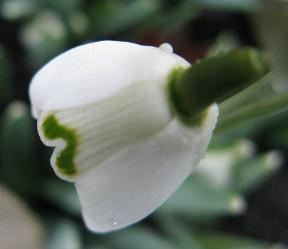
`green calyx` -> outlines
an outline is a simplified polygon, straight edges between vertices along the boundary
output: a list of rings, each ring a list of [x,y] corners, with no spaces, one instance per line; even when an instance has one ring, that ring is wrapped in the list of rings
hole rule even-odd
[[[57,155],[56,161],[56,165],[61,173],[66,176],[75,176],[77,172],[76,166],[74,160],[76,153],[78,142],[76,132],[70,128],[60,124],[55,116],[56,115],[49,115],[44,121],[41,128],[45,137],[50,140],[61,139],[65,140],[66,144],[65,148],[61,151],[59,155]]]
[[[169,77],[168,92],[170,99],[171,104],[171,108],[176,114],[184,124],[191,126],[201,126],[201,125],[205,119],[207,112],[208,111],[204,111],[199,113],[195,115],[188,115],[181,111],[180,106],[177,106],[181,103],[181,99],[179,95],[177,95],[177,91],[175,87],[181,76],[185,71],[187,69],[179,68],[175,69],[177,70],[172,71],[172,72]]]
[[[219,103],[231,96],[237,93],[246,87],[255,82],[269,71],[269,66],[264,55],[255,49],[247,48],[239,49],[223,54],[198,61],[192,66],[187,69],[180,68],[173,71],[169,78],[169,93],[171,104],[177,115],[186,125],[193,126],[201,124],[206,115],[207,107],[214,103]]]

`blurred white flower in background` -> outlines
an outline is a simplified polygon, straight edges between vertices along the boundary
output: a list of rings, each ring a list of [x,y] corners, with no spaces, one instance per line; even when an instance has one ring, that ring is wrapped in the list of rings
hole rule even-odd
[[[237,161],[245,159],[251,159],[251,158],[255,152],[255,145],[251,141],[247,140],[239,140],[236,144],[225,149],[211,150],[206,155],[197,168],[195,173],[199,174],[216,187],[224,187],[222,188],[229,187],[229,183],[230,185],[232,180],[233,169]]]
[[[86,224],[92,231],[103,232],[115,230],[139,221],[161,205],[176,189],[192,171],[204,155],[217,119],[218,109],[216,105],[209,107],[206,115],[200,125],[191,128],[184,125],[177,119],[167,93],[169,77],[174,70],[187,68],[191,65],[182,58],[174,54],[170,45],[166,44],[159,47],[143,46],[126,42],[104,41],[80,46],[60,55],[43,67],[33,79],[30,88],[30,97],[34,116],[38,121],[38,132],[44,144],[56,147],[50,161],[57,175],[63,179],[74,182],[79,196]]]
[[[0,186],[0,200],[1,198],[0,207],[0,247],[4,249],[13,249],[17,248],[30,249],[39,249],[43,248],[44,236],[44,230],[38,219],[29,209],[15,194],[11,192],[3,186]]]

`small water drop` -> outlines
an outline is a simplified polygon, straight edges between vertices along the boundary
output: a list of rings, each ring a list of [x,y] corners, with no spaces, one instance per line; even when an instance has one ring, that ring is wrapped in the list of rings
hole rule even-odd
[[[171,53],[173,52],[173,47],[168,43],[164,43],[160,45],[159,48],[163,51]]]
[[[114,226],[118,225],[118,222],[116,220],[112,220],[111,222],[112,226]]]

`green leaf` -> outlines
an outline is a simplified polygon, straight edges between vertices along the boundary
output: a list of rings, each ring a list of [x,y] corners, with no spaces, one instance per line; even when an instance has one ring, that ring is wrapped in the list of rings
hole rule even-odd
[[[45,195],[49,200],[57,205],[65,211],[67,211],[73,215],[77,215],[77,216],[81,214],[81,209],[80,204],[74,185],[70,183],[65,182],[59,179],[60,180],[53,180],[47,181],[44,185],[44,189]]]
[[[27,196],[33,196],[38,190],[41,180],[41,169],[35,160],[36,156],[35,139],[35,134],[36,128],[30,114],[28,107],[23,102],[13,102],[6,109],[2,118],[0,133],[0,169],[2,181],[3,181],[11,188],[19,194]]]
[[[45,11],[40,12],[30,20],[22,26],[22,29],[20,33],[21,39],[26,50],[28,55],[27,61],[32,68],[37,68],[46,62],[54,56],[63,51],[66,46],[67,40],[67,34],[64,23],[58,14],[54,12]]]
[[[149,31],[154,30],[158,32],[156,33],[164,36],[170,33],[179,31],[185,24],[195,17],[196,17],[199,12],[195,7],[194,1],[188,0],[182,0],[180,1],[174,2],[172,6],[166,7],[164,1],[159,8],[145,19],[145,23],[143,24],[144,28],[149,34]],[[166,5],[170,5],[167,2]]]
[[[11,98],[12,92],[12,74],[11,69],[12,71],[11,64],[11,63],[5,50],[0,43],[0,69],[1,67],[0,74],[0,104],[9,99],[10,96]]]
[[[151,13],[156,10],[158,6],[157,1],[145,0],[131,1],[113,1],[108,0],[99,2],[90,7],[90,12],[91,32],[96,34],[100,36],[107,36],[112,35],[118,32],[122,32],[134,26],[144,18]]]
[[[47,235],[46,244],[45,248],[50,249],[81,249],[82,247],[82,243],[80,235],[77,226],[72,222],[68,220],[60,218],[60,219],[51,218],[46,222],[47,228]]]
[[[215,130],[211,141],[210,144],[212,147],[215,146],[221,146],[233,143],[239,139],[246,138],[250,138],[262,131],[263,126],[263,122],[264,123],[269,125],[271,117],[261,117],[263,118],[249,120],[241,122],[238,124],[235,123],[232,127],[225,129],[225,128],[221,130],[220,128]],[[218,119],[221,120],[221,117]],[[220,115],[221,116],[221,112]]]
[[[259,31],[261,41],[267,49],[272,62],[274,74],[273,77],[273,84],[276,90],[280,92],[284,91],[288,92],[288,73],[287,69],[288,65],[288,47],[287,43],[288,37],[288,5],[287,1],[264,1],[262,5],[260,10],[255,13],[254,17],[254,21]]]
[[[162,216],[156,220],[159,225],[165,233],[170,238],[177,243],[179,249],[204,249],[199,242],[195,237],[189,226],[171,216]]]
[[[67,0],[63,1],[55,0],[38,0],[40,6],[49,9],[53,9],[55,13],[56,12],[59,12],[63,14],[68,14],[80,8],[82,4],[82,0]]]
[[[277,146],[277,147],[281,146],[282,147],[288,151],[288,129],[287,125],[288,121],[288,111],[284,111],[286,112],[280,113],[283,115],[276,115],[278,116],[274,118],[274,123],[270,122],[268,127],[267,123],[265,127],[264,126],[264,131],[267,135],[267,139],[270,145]]]
[[[229,235],[222,234],[218,233],[213,233],[201,232],[199,231],[196,236],[196,237],[202,244],[204,248],[209,249],[263,249],[287,249],[287,247],[278,244],[274,244],[262,241],[257,241],[257,240],[240,237]]]
[[[249,12],[256,11],[260,5],[260,1],[258,0],[232,0],[234,1],[228,0],[196,0],[197,5],[202,8],[216,9],[230,11],[238,11]]]
[[[172,241],[166,238],[159,234],[154,230],[139,226],[129,228],[125,229],[106,236],[105,240],[107,240],[107,244],[111,246],[112,248],[117,249],[136,249],[134,248],[141,249],[174,249],[178,248]]]
[[[202,178],[196,175],[192,175],[192,176],[188,178],[174,194],[156,211],[156,215],[163,216],[172,215],[189,218],[193,218],[198,217],[198,218],[213,217],[230,214],[231,215],[241,213],[245,207],[245,203],[241,196],[237,194],[229,189],[217,188],[213,185],[210,184]]]
[[[26,17],[27,17],[33,13],[36,9],[38,0],[24,0],[26,1],[20,0],[2,0],[0,4],[0,14],[6,19],[13,21]]]
[[[273,151],[252,159],[240,163],[233,168],[233,180],[231,181],[233,189],[238,192],[245,193],[253,191],[258,186],[272,175],[278,169],[282,162],[282,157],[280,153],[276,151]]]
[[[235,126],[239,126],[241,123],[261,117],[277,113],[288,109],[288,92],[283,93],[275,91],[272,85],[272,79],[271,74],[267,74],[261,79],[237,94],[231,97],[225,101],[220,104],[220,115],[217,126],[215,132],[222,132]]]

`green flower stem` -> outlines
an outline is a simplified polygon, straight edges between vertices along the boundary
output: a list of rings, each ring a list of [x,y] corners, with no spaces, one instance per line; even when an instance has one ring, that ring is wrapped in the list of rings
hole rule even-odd
[[[172,101],[172,105],[181,119],[188,125],[194,125],[195,121],[199,121],[199,117],[203,117],[207,107],[216,102],[218,103],[235,94],[259,79],[266,73],[268,72],[268,65],[263,55],[255,49],[247,48],[240,49],[216,56],[201,60],[186,70],[177,70],[171,75],[170,82],[170,94]]]
[[[288,109],[288,92],[281,93],[275,90],[274,91],[272,77],[270,72],[254,84],[248,87],[244,90],[236,95],[228,99],[220,104],[220,115],[216,129],[216,132],[221,132],[225,130],[229,129],[242,123],[242,122],[261,117],[284,111]]]

